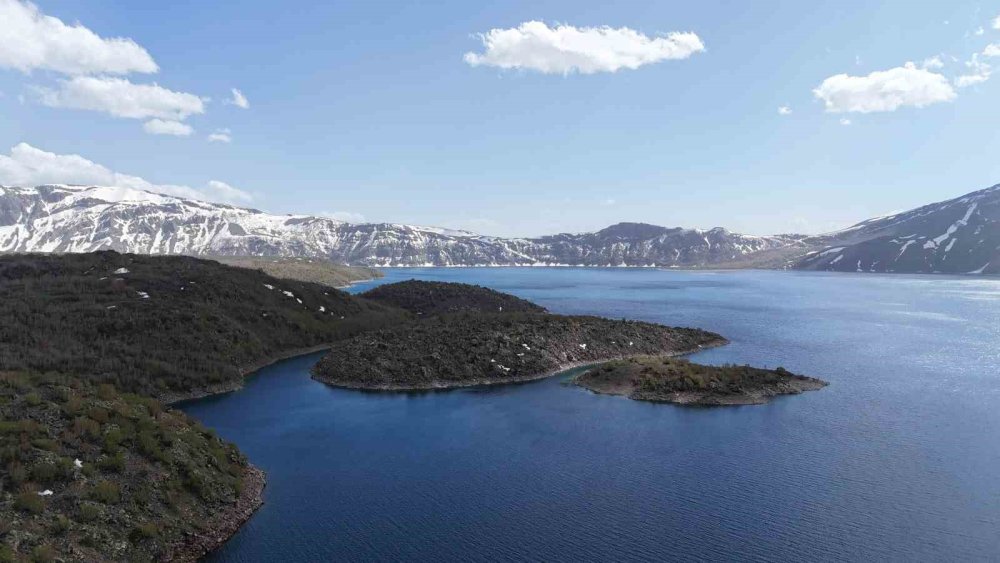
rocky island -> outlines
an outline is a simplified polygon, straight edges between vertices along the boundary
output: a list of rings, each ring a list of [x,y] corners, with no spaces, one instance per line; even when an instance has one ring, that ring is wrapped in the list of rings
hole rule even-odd
[[[736,365],[712,366],[697,364],[684,359],[656,356],[630,358],[607,362],[573,378],[575,384],[601,394],[622,395],[634,400],[708,406],[764,404],[775,396],[793,394],[820,389],[828,384],[822,380],[794,374],[780,367],[772,370]]]

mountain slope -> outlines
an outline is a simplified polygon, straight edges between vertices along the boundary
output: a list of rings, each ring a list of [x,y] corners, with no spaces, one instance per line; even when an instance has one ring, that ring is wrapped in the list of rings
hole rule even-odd
[[[51,185],[28,188],[0,187],[0,252],[84,252],[107,249],[130,253],[235,256],[273,256],[320,257],[342,263],[371,266],[526,265],[639,266],[699,266],[719,260],[731,260],[755,252],[785,246],[795,237],[760,237],[734,234],[724,230],[669,229],[650,225],[623,223],[595,233],[558,235],[533,239],[508,239],[481,236],[468,232],[393,224],[349,224],[321,217],[271,215],[255,210],[201,202],[128,189]]]
[[[848,229],[819,236],[788,235],[756,236],[733,233],[721,228],[707,230],[670,228],[638,223],[621,223],[593,233],[562,234],[533,238],[505,238],[482,236],[470,232],[396,224],[350,224],[326,218],[301,215],[274,216],[260,211],[184,199],[131,189],[51,185],[28,188],[0,187],[0,252],[84,252],[107,249],[142,254],[183,254],[205,256],[252,256],[320,258],[338,263],[365,266],[532,266],[536,265],[677,267],[684,268],[778,268],[839,271],[939,273],[1000,273],[1000,185],[900,214],[865,221]]]
[[[793,267],[800,269],[835,271],[992,274],[1000,273],[1000,184],[950,200],[925,206],[906,212],[865,221],[847,229],[822,237],[822,248],[809,254],[795,262]]]

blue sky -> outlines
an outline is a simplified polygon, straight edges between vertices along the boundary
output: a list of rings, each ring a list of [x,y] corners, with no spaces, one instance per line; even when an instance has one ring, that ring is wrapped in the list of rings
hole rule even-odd
[[[819,6],[801,2],[574,2],[432,3],[348,2],[301,3],[176,1],[170,3],[42,0],[36,10],[70,25],[78,23],[102,38],[128,37],[154,60],[158,72],[118,72],[106,62],[96,70],[67,70],[51,62],[17,69],[22,52],[0,41],[0,155],[21,143],[55,155],[77,155],[119,173],[139,177],[155,185],[185,186],[224,198],[226,192],[206,188],[213,180],[250,194],[229,200],[276,213],[306,213],[462,228],[503,236],[593,230],[624,220],[687,227],[722,227],[755,234],[828,231],[866,218],[952,197],[1000,182],[1000,80],[989,80],[987,46],[1000,41],[992,22],[1000,15],[1000,2],[841,2]],[[465,53],[491,54],[478,33],[516,29],[530,20],[555,26],[630,28],[652,41],[674,32],[694,32],[705,48],[686,57],[588,74],[468,64]],[[186,136],[149,134],[145,118],[116,117],[107,111],[74,109],[63,99],[46,104],[44,94],[81,75],[147,84],[204,98],[202,110],[175,120],[194,131]],[[853,78],[894,70],[887,80],[936,77],[896,108],[851,91]],[[828,78],[843,74],[848,78],[828,84],[834,112],[816,92]],[[226,102],[237,87],[250,103],[247,109]],[[208,142],[207,135],[226,132],[232,142]],[[19,0],[0,0],[8,9],[25,7]],[[977,76],[972,85],[957,86],[961,76]]]

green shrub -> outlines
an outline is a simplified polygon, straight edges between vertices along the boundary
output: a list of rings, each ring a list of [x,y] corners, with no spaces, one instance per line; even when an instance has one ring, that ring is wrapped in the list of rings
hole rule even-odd
[[[53,452],[58,451],[59,447],[59,443],[57,441],[47,438],[39,438],[32,440],[32,445],[38,448]]]
[[[25,395],[24,399],[26,403],[30,406],[37,406],[41,404],[42,400],[41,396],[38,393],[32,392]]]
[[[42,462],[32,467],[31,474],[32,480],[42,484],[49,484],[57,480],[57,479],[61,474],[60,470],[56,463],[50,462]]]
[[[101,514],[101,509],[96,505],[84,502],[80,505],[78,513],[78,519],[80,522],[87,523],[93,522],[99,518]]]
[[[117,394],[114,385],[107,383],[103,383],[98,386],[97,395],[100,399],[105,400],[111,400],[116,398]]]
[[[16,509],[32,514],[39,514],[44,511],[45,505],[43,498],[33,491],[22,491],[16,496],[14,505]]]
[[[113,482],[104,480],[97,483],[91,488],[90,495],[90,499],[106,504],[117,504],[120,500],[120,486]]]
[[[124,432],[118,428],[112,428],[104,435],[104,449],[106,453],[113,453],[117,452],[121,443],[125,439]]]
[[[119,473],[123,471],[125,467],[125,457],[123,452],[120,451],[114,454],[102,456],[99,460],[97,465],[101,470]]]
[[[18,463],[17,462],[9,464],[7,473],[12,483],[19,484],[27,480],[28,476],[28,470]]]
[[[159,533],[159,527],[154,522],[148,522],[137,525],[129,535],[133,542],[137,542],[145,539],[149,539],[157,537]]]
[[[32,551],[32,561],[35,563],[49,563],[55,561],[57,553],[53,547],[49,545],[39,545]]]
[[[53,522],[51,528],[52,534],[58,536],[66,533],[70,528],[71,524],[70,520],[63,515],[59,514]]]
[[[9,546],[5,545],[0,545],[0,563],[13,563],[16,561],[15,556],[13,550]]]

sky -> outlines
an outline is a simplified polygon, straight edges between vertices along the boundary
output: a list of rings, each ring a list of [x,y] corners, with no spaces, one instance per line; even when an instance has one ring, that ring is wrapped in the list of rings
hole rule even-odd
[[[580,0],[404,3],[387,2],[131,1],[0,0],[0,184],[73,183],[116,184],[241,205],[276,213],[325,215],[354,222],[393,222],[466,229],[490,235],[524,236],[597,230],[621,220],[759,234],[827,232],[869,218],[961,195],[1000,182],[1000,78],[991,81],[991,65],[1000,67],[1000,2],[849,1],[823,4],[796,1],[594,2]]]

